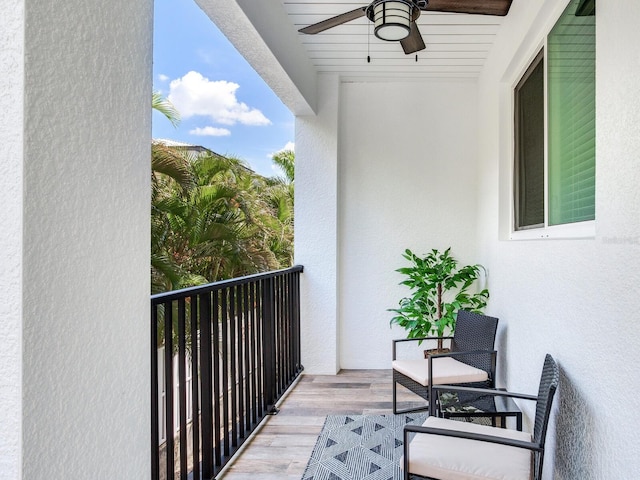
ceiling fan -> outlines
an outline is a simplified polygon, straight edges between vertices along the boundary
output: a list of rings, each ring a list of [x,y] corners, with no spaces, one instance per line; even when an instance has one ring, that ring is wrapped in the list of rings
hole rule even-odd
[[[316,34],[337,26],[365,16],[374,24],[374,34],[379,38],[386,41],[400,41],[405,54],[411,54],[426,48],[416,22],[422,11],[431,11],[506,16],[513,0],[373,0],[370,4],[300,29],[299,32],[306,34]]]

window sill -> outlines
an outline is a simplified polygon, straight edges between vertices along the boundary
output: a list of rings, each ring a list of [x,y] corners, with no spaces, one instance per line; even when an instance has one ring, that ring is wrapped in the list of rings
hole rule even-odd
[[[591,239],[595,238],[595,221],[588,221],[554,226],[550,226],[526,230],[513,231],[510,235],[509,240],[531,240],[554,239]]]

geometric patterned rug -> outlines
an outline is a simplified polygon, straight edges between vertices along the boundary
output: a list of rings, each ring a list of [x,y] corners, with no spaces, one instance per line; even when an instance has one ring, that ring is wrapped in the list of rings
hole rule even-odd
[[[395,415],[331,415],[327,417],[303,476],[301,480],[402,480],[402,472],[399,466],[399,460],[403,454],[403,428],[405,424],[422,425],[426,419],[427,413],[412,413]]]

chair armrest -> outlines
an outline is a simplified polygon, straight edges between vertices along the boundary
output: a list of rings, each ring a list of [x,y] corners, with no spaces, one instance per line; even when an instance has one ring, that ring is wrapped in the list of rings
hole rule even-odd
[[[475,433],[429,427],[419,426],[405,425],[404,430],[404,448],[405,458],[408,458],[408,437],[409,433],[424,434],[429,434],[453,437],[493,443],[521,448],[539,452],[543,452],[543,447],[538,443],[489,435],[479,434]]]
[[[422,337],[410,338],[396,339],[392,340],[392,360],[396,360],[396,346],[398,343],[418,341],[431,340],[449,340],[453,339],[453,336],[431,336],[427,337]]]
[[[512,392],[504,390],[460,386],[456,385],[446,385],[443,384],[439,385],[432,385],[432,390],[441,390],[461,392],[467,392],[495,396],[500,396],[534,401],[538,401],[538,397],[534,395]]]
[[[467,351],[463,351],[449,352],[434,354],[429,355],[429,358],[450,357],[469,355],[475,355],[486,354],[497,355],[497,350],[471,350]]]
[[[395,339],[391,341],[394,343],[406,342],[415,341],[433,340],[444,339],[453,339],[453,337],[451,336],[430,336],[428,337],[421,337],[411,338]]]

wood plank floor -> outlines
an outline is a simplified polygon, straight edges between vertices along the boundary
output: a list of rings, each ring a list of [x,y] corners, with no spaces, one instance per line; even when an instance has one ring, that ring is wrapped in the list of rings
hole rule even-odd
[[[261,480],[300,480],[327,415],[342,414],[392,414],[392,374],[391,370],[344,370],[335,376],[314,375],[302,375],[298,382],[280,404],[280,413],[267,419],[258,432],[231,464],[218,478],[224,480],[240,480],[244,479]],[[400,387],[398,400],[402,402],[401,408],[420,405],[419,398]]]

